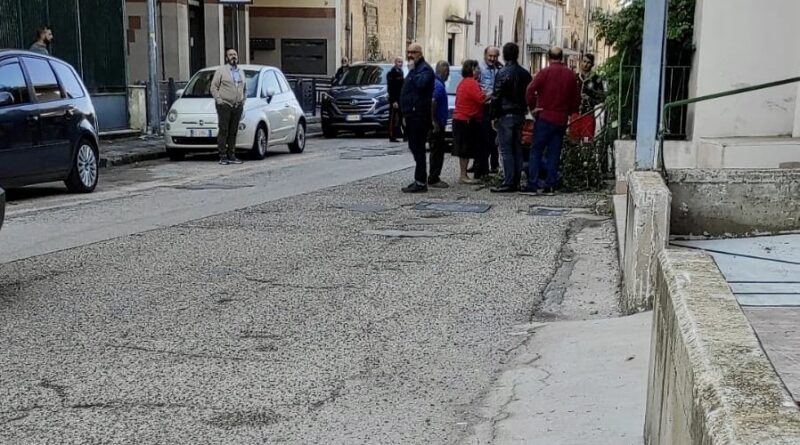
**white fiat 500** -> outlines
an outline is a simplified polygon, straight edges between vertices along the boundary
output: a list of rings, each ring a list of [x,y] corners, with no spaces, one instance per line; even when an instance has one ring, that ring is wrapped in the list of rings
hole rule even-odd
[[[283,73],[275,67],[253,65],[239,65],[246,78],[245,102],[236,142],[237,151],[248,151],[255,159],[264,159],[269,147],[286,143],[292,153],[302,153],[306,143],[306,122],[304,113]],[[171,160],[181,160],[189,152],[217,150],[218,121],[215,104],[210,92],[210,87],[216,66],[196,72],[169,111],[165,123],[165,142],[167,152]]]

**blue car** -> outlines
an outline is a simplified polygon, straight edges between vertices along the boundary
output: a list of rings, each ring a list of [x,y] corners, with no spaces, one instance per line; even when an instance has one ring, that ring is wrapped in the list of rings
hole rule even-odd
[[[329,139],[335,137],[339,131],[348,130],[361,134],[369,130],[388,131],[390,112],[390,105],[388,99],[387,74],[392,68],[391,64],[360,63],[350,66],[343,75],[334,81],[329,92],[322,96],[321,111],[323,135]]]

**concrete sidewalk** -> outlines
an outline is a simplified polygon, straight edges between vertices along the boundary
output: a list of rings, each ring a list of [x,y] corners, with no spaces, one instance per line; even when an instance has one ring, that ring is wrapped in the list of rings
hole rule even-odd
[[[164,143],[163,136],[152,137],[146,136],[118,138],[101,136],[100,153],[100,167],[104,168],[124,165],[163,158],[167,156]],[[321,131],[320,118],[316,117],[308,117],[307,135],[309,138],[318,137],[322,134]]]

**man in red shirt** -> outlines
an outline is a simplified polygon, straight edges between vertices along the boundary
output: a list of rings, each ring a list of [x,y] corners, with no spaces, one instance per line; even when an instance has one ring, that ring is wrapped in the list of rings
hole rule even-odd
[[[545,170],[546,174],[541,183],[545,195],[552,195],[558,180],[561,151],[569,117],[573,113],[578,112],[581,101],[581,94],[575,73],[563,64],[563,51],[557,46],[548,51],[549,66],[538,73],[528,88],[526,94],[526,102],[535,119],[534,131],[528,170],[527,192],[538,192],[540,184],[540,170],[545,147],[547,151]]]

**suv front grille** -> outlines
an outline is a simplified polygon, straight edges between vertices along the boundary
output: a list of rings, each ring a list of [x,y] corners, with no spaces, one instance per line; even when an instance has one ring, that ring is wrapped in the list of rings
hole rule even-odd
[[[374,107],[376,103],[373,99],[335,99],[334,104],[342,113],[349,114],[362,114],[370,112]]]

